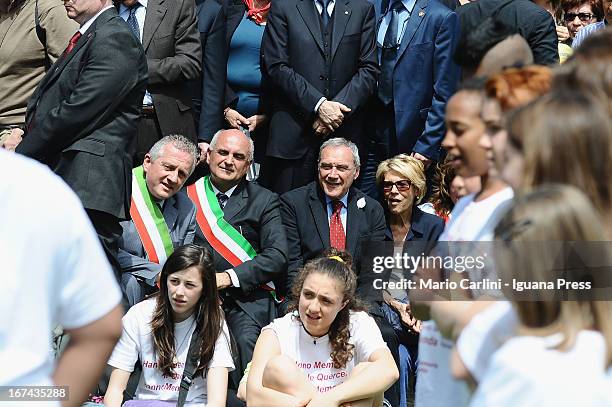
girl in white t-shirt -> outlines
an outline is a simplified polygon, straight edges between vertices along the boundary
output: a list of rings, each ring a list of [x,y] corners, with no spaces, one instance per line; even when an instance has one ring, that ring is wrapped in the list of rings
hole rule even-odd
[[[491,357],[470,406],[597,406],[612,405],[612,301],[598,301],[597,287],[609,287],[609,267],[612,258],[604,241],[604,232],[595,210],[583,194],[572,186],[547,185],[518,199],[496,228],[495,235],[503,243],[506,250],[497,252],[496,267],[501,280],[511,282],[551,282],[552,287],[526,289],[519,292],[509,288],[505,291],[519,320],[516,335],[504,343]],[[576,286],[574,290],[568,289],[568,284]],[[565,282],[559,286],[559,278]]]
[[[222,311],[219,305],[213,261],[209,251],[194,245],[178,247],[167,260],[162,270],[160,280],[160,290],[156,297],[134,305],[123,318],[123,333],[108,362],[113,368],[104,402],[107,407],[117,407],[121,405],[124,391],[136,362],[140,361],[142,372],[132,403],[138,406],[138,400],[148,400],[168,401],[176,405],[182,376],[192,335],[198,335],[202,338],[198,365],[186,398],[186,406],[225,406],[228,374],[234,367],[230,347],[229,335]]]
[[[310,261],[300,272],[292,290],[293,296],[299,302],[292,306],[293,311],[264,328],[257,342],[247,383],[247,402],[250,407],[291,406],[326,407],[336,407],[350,403],[351,407],[377,407],[381,405],[384,391],[398,379],[399,375],[397,368],[376,324],[355,298],[356,277],[351,267],[349,254],[331,249],[327,256]]]

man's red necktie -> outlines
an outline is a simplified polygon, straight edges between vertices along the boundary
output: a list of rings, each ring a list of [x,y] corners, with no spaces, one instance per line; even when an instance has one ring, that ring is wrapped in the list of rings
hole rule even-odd
[[[72,51],[80,37],[81,37],[81,34],[78,30],[72,37],[70,40],[68,45],[64,52],[63,51],[62,57],[64,57],[66,56]]]
[[[344,229],[342,224],[341,215],[341,211],[344,205],[343,205],[342,201],[337,200],[332,202],[333,210],[330,220],[329,227],[330,225],[330,243],[332,247],[341,250],[345,250],[345,244],[346,238]]]

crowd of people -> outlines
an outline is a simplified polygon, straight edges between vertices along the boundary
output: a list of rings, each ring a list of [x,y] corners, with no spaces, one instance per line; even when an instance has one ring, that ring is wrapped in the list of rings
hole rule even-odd
[[[485,264],[490,279],[583,282],[587,266],[559,269],[554,257],[528,242],[612,241],[612,37],[610,0],[476,0],[175,0],[0,0],[0,162],[12,174],[0,180],[0,254],[7,276],[0,290],[0,358],[14,367],[0,371],[0,386],[65,386],[63,405],[190,406],[402,407],[612,405],[612,302],[608,301],[611,252],[597,245],[599,294],[564,302],[557,297],[520,299],[503,290],[466,290],[459,301],[424,296],[403,286],[408,271],[394,266],[384,272],[385,289],[374,288],[371,256],[423,255],[453,242],[500,242],[505,247]],[[51,355],[52,344],[68,337],[68,345]],[[412,279],[431,277],[431,269],[409,273]]]

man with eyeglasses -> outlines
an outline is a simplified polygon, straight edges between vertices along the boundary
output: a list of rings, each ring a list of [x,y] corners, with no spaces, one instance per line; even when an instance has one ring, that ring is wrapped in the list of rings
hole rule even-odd
[[[361,244],[370,241],[383,241],[386,227],[383,208],[378,202],[352,186],[360,172],[360,160],[357,145],[342,138],[333,138],[324,142],[319,149],[318,166],[318,180],[281,195],[281,211],[283,223],[286,229],[289,254],[289,262],[286,286],[290,288],[300,268],[308,261],[320,255],[323,251],[332,247],[350,253],[354,260],[354,267],[357,274],[362,272],[359,262],[361,255]],[[399,343],[391,327],[385,321],[379,309],[380,304],[372,303],[372,313],[380,328],[382,334],[397,362],[399,360],[398,349]],[[399,388],[394,385],[385,394],[385,398],[394,406],[399,405]]]
[[[253,141],[238,129],[217,131],[210,143],[206,158],[211,175],[201,178],[187,188],[187,194],[197,208],[196,220],[197,224],[195,243],[207,248],[212,251],[219,292],[228,326],[237,342],[237,357],[236,369],[230,375],[229,387],[235,391],[228,393],[228,397],[233,399],[246,365],[250,362],[256,341],[262,328],[270,323],[276,316],[275,300],[279,298],[273,281],[285,274],[287,263],[287,241],[281,219],[277,194],[246,180],[246,173],[253,160],[254,148]]]
[[[564,0],[561,5],[563,12],[563,20],[565,25],[569,31],[573,46],[573,40],[577,35],[581,31],[589,25],[603,20],[604,14],[602,0]]]
[[[572,13],[571,10],[563,15],[567,25],[571,21],[575,22],[576,16],[581,22],[583,27],[576,33],[571,45],[573,49],[578,48],[586,38],[596,31],[606,28],[612,18],[612,0],[604,0],[601,2],[595,2],[593,5],[589,2],[585,3],[580,6],[581,10],[585,6],[590,6],[593,13]],[[604,11],[600,10],[602,5]],[[603,18],[599,16],[603,14]]]

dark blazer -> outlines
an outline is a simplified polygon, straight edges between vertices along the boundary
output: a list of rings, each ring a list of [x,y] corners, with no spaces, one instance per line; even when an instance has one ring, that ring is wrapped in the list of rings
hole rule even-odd
[[[288,283],[286,287],[291,287],[298,270],[309,260],[318,256],[326,249],[330,248],[328,211],[324,193],[316,181],[281,195],[281,213],[286,232],[289,252]],[[353,256],[357,274],[360,270],[357,264],[360,258],[361,244],[368,241],[384,241],[385,222],[383,209],[379,203],[355,188],[349,189],[346,224],[346,251]]]
[[[485,19],[495,14],[497,19],[508,25],[517,29],[519,34],[527,41],[533,53],[535,64],[548,65],[555,65],[559,64],[558,45],[558,39],[553,18],[546,10],[529,0],[480,0],[463,5],[456,10],[461,22],[461,33],[462,37],[477,27]]]
[[[189,86],[191,81],[199,79],[201,68],[201,49],[200,38],[196,24],[195,5],[194,0],[149,0],[143,30],[142,45],[146,53],[149,72],[149,81],[147,89],[151,93],[162,135],[175,134],[181,134],[195,141],[196,135],[191,109],[191,92]]]
[[[444,117],[446,103],[455,91],[460,77],[460,67],[452,60],[459,37],[459,22],[456,14],[435,0],[417,0],[403,35],[393,73],[393,90],[395,121],[395,129],[398,150],[391,153],[408,152],[417,152],[435,161],[439,160],[441,151],[440,145],[445,133]],[[386,11],[388,0],[374,0],[377,21],[381,21]]]
[[[58,59],[45,76],[30,99],[26,116],[27,133],[16,151],[49,165],[78,195],[86,209],[101,211],[122,219],[129,218],[129,203],[131,195],[131,171],[138,121],[147,79],[147,66],[144,52],[127,25],[118,15],[116,9],[112,8],[101,13],[66,57]]]
[[[194,106],[198,120],[198,141],[210,142],[215,132],[222,128],[223,124],[224,90],[223,84],[226,80],[226,57],[224,57],[225,47],[225,33],[226,29],[224,9],[217,0],[196,0],[197,12],[197,23],[202,49],[202,70],[201,77],[195,88],[196,94]]]
[[[199,227],[196,228],[196,234],[195,243],[207,247],[212,251],[214,258],[214,265],[217,272],[222,272],[232,267],[238,277],[240,288],[230,288],[223,290],[223,294],[229,297],[244,311],[263,327],[269,323],[271,318],[275,318],[275,308],[270,294],[259,286],[280,277],[285,272],[287,264],[287,245],[285,232],[282,223],[279,209],[280,203],[276,194],[260,186],[243,180],[232,193],[224,208],[224,219],[242,234],[249,242],[258,254],[254,259],[243,263],[237,267],[233,267],[209,245]]]
[[[337,0],[332,17],[333,30],[330,44],[324,44],[318,14],[314,0],[283,0],[272,2],[263,43],[263,58],[268,75],[275,91],[271,102],[272,108],[267,155],[283,159],[297,159],[303,156],[313,144],[320,145],[320,139],[315,139],[311,126],[315,117],[314,108],[321,97],[340,102],[352,109],[342,126],[332,135],[358,141],[364,137],[363,128],[364,115],[360,111],[375,90],[378,68],[375,44],[375,19],[373,6],[365,0]],[[329,69],[325,68],[325,45],[328,45],[331,61]]]
[[[428,242],[424,249],[428,252],[435,244],[444,230],[445,225],[444,220],[437,216],[425,212],[414,205],[412,214],[411,227],[404,241],[404,251],[406,252],[410,246],[410,242]],[[389,241],[393,241],[393,236],[389,224],[387,223],[385,234],[385,240]]]
[[[155,278],[161,270],[163,264],[159,264],[149,261],[133,221],[125,221],[120,223],[123,231],[119,243],[119,248],[118,259],[122,272],[129,272],[148,281],[152,287],[155,283]],[[196,209],[194,205],[188,197],[182,193],[178,193],[164,201],[162,213],[168,227],[173,245],[175,249],[186,244],[193,243],[195,234],[196,223],[195,219]]]

